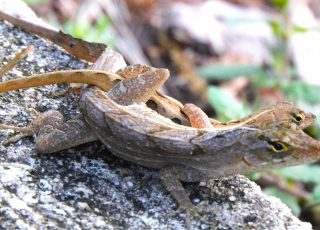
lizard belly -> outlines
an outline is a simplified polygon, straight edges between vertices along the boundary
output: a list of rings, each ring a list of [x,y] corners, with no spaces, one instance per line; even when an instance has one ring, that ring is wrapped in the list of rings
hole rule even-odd
[[[236,167],[235,162],[240,159],[247,148],[250,148],[249,142],[250,136],[255,137],[259,134],[259,130],[243,127],[237,128],[230,130],[223,130],[219,131],[206,129],[198,129],[179,125],[160,115],[143,105],[137,105],[122,106],[117,104],[107,97],[104,92],[96,88],[87,88],[82,91],[80,103],[81,110],[85,118],[88,123],[96,133],[98,137],[108,148],[112,153],[121,158],[144,166],[156,168],[161,168],[167,165],[179,164],[194,168],[203,172],[207,175],[219,176],[220,174],[224,176],[228,170],[232,173],[232,168]],[[239,144],[239,148],[227,149],[235,144]],[[222,168],[221,164],[221,159],[225,160]],[[230,154],[225,154],[227,150]]]

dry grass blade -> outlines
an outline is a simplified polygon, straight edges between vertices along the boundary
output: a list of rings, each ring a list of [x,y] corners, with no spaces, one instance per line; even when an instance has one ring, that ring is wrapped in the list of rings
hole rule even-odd
[[[0,69],[0,80],[4,74],[5,75],[8,72],[15,67],[15,65],[25,57],[31,52],[34,50],[34,47],[31,45],[24,49],[19,53],[11,60],[5,65]]]

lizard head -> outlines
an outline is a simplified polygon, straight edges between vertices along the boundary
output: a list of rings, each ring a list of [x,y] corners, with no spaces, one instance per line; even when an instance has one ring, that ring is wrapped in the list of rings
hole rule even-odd
[[[286,102],[281,102],[276,105],[277,110],[278,109],[279,109],[279,113],[278,111],[275,116],[277,121],[283,121],[287,120],[287,122],[288,122],[292,121],[292,125],[295,124],[298,128],[303,129],[307,128],[309,126],[316,120],[316,116],[314,114],[306,112],[296,107],[290,103]]]
[[[258,170],[262,170],[268,168],[276,168],[290,166],[312,162],[320,159],[320,142],[314,139],[308,135],[301,129],[293,129],[285,127],[278,124],[268,129],[263,130],[262,135],[258,138],[266,144],[263,149],[260,149],[260,151],[248,152],[243,158],[244,163],[254,168],[254,171]]]
[[[283,126],[294,129],[304,129],[309,126],[315,121],[316,117],[314,114],[305,112],[288,102],[280,102],[275,105],[269,106],[264,108],[259,111],[237,121],[226,123],[229,125],[239,125],[252,127],[262,129],[266,129],[275,124],[279,123]]]

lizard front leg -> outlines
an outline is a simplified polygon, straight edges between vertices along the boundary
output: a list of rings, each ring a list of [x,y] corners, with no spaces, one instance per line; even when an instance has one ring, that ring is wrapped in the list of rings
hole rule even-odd
[[[195,217],[199,218],[203,222],[210,226],[212,224],[201,217],[201,213],[205,210],[203,206],[195,206],[191,201],[187,193],[183,187],[180,181],[191,182],[197,182],[201,181],[204,177],[198,170],[187,167],[180,165],[172,165],[164,167],[160,171],[160,176],[162,183],[166,189],[175,200],[178,204],[178,210],[174,213],[179,213],[182,211],[186,213],[186,224],[189,230],[191,226],[191,219]]]
[[[202,177],[199,171],[190,169],[180,165],[171,165],[173,166],[168,166],[161,169],[160,172],[160,177],[162,182],[166,189],[172,196],[177,202],[179,204],[179,208],[181,208],[185,210],[190,210],[194,209],[194,205],[191,202],[187,194],[180,181],[192,182],[196,182],[201,181]]]
[[[190,227],[191,223],[191,217],[201,216],[198,214],[203,211],[197,206],[193,205],[181,183],[181,181],[190,182],[197,182],[201,181],[205,177],[198,170],[188,167],[180,165],[173,165],[165,167],[160,170],[160,177],[162,182],[166,189],[176,201],[179,206],[179,210],[185,211],[187,215],[186,220],[186,225]],[[207,115],[198,107],[193,104],[185,104],[182,110],[188,118],[192,127],[197,128],[214,129],[214,127]],[[202,221],[207,223],[206,221],[202,220]]]

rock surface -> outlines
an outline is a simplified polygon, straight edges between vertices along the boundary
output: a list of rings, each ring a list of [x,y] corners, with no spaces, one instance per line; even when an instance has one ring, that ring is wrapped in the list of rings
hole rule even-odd
[[[97,142],[88,144],[75,148],[48,155],[41,155],[36,152],[33,138],[25,138],[7,146],[0,144],[0,229],[185,229],[185,215],[181,214],[176,216],[172,214],[177,207],[160,182],[159,176],[156,171],[138,166],[121,160],[111,155],[103,145]],[[205,186],[199,186],[195,184],[186,184],[185,186],[195,204],[206,200],[211,211],[203,217],[206,221],[212,222],[212,229],[311,229],[311,225],[300,221],[292,215],[289,209],[277,199],[263,194],[257,185],[242,176],[236,176],[211,181]],[[35,48],[34,52],[17,65],[12,71],[3,77],[3,81],[29,75],[57,70],[86,68],[87,64],[73,58],[49,42],[22,31],[5,22],[0,21],[0,64],[4,64],[14,56],[18,50],[32,44]],[[78,97],[71,94],[55,98],[54,93],[63,91],[66,86],[58,86],[54,85],[0,94],[0,123],[22,126],[28,124],[32,119],[32,109],[42,112],[55,108],[64,114],[67,120],[78,116]],[[202,229],[209,229],[208,225],[196,219],[192,223],[192,227]],[[0,143],[13,135],[12,131],[0,131]],[[20,1],[7,1],[16,4],[21,4]],[[4,7],[0,3],[0,10]],[[27,7],[24,12],[30,11]]]

